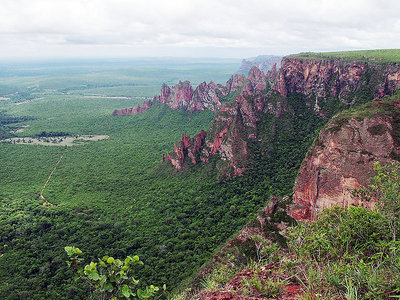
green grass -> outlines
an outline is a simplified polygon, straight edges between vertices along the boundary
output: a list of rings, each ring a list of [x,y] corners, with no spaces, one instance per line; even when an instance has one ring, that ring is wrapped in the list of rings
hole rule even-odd
[[[360,61],[371,61],[379,63],[394,62],[400,62],[400,49],[378,49],[376,50],[365,50],[353,51],[331,52],[321,52],[315,53],[309,52],[292,55],[288,56],[292,58],[305,59],[318,59],[329,60],[335,58],[340,58],[353,61],[355,60]]]
[[[394,109],[394,102],[398,102],[400,98],[399,92],[397,92],[393,95],[384,97],[381,101],[374,101],[350,108],[339,113],[331,119],[330,123],[334,123],[340,126],[345,123],[352,118],[356,119],[360,121],[366,118],[370,118],[379,116],[384,117],[393,117],[398,115],[397,109]]]

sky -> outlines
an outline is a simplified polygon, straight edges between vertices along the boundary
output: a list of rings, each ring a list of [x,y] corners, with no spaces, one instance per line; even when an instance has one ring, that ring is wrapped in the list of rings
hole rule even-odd
[[[39,57],[152,57],[216,57],[237,58],[250,57],[263,54],[285,55],[295,53],[313,51],[329,51],[369,49],[400,48],[400,0],[239,0],[48,0],[0,0],[0,57],[4,59],[16,57],[34,58]]]

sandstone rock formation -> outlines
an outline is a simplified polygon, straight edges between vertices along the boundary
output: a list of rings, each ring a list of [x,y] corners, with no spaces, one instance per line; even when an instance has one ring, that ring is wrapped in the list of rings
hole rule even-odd
[[[393,94],[396,89],[400,88],[400,64],[392,63],[380,63],[368,61],[350,61],[336,58],[310,59],[302,59],[294,57],[287,57],[282,60],[282,66],[278,72],[275,64],[266,74],[254,66],[250,69],[248,78],[241,74],[236,74],[229,79],[226,85],[226,92],[234,98],[234,102],[222,103],[210,100],[206,102],[213,103],[217,112],[215,118],[206,136],[204,144],[198,151],[202,152],[196,157],[196,162],[208,162],[211,155],[218,155],[223,163],[216,165],[221,174],[241,175],[247,167],[247,159],[249,155],[248,140],[260,140],[258,125],[260,120],[268,116],[279,118],[284,113],[291,113],[296,117],[290,105],[302,106],[307,109],[311,109],[318,116],[326,119],[339,109],[348,107],[354,104]],[[183,164],[176,164],[175,161],[185,160],[185,155],[179,156],[175,150],[169,159],[179,169],[183,169]],[[294,104],[288,105],[286,98],[293,96],[297,97]],[[201,109],[201,105],[197,106],[201,101],[193,101],[193,109]]]
[[[135,108],[128,108],[120,110],[115,110],[112,115],[134,114],[142,113],[148,109],[153,103],[159,103],[168,105],[172,109],[184,110],[192,112],[196,111],[202,111],[207,109],[213,111],[217,111],[221,106],[221,97],[226,96],[228,92],[227,88],[219,84],[212,82],[208,83],[204,82],[197,86],[194,91],[190,81],[179,81],[179,83],[171,88],[164,83],[162,86],[160,95],[154,97],[152,101],[145,101],[141,106],[139,105]]]
[[[198,158],[200,150],[203,145],[205,139],[206,133],[203,129],[199,134],[195,135],[192,139],[184,134],[182,134],[182,138],[180,142],[174,144],[174,149],[172,153],[167,154],[166,159],[170,161],[173,166],[178,170],[182,170],[184,162],[185,157],[190,157],[192,164],[196,164],[199,160]],[[165,156],[163,156],[163,160],[165,160]]]
[[[208,85],[205,81],[196,88],[194,92],[191,100],[187,110],[192,112],[197,110],[200,111],[207,109],[212,111],[216,111],[220,109],[221,105],[221,97],[226,96],[228,92],[226,88],[219,84],[215,84],[214,82],[210,82]]]
[[[159,102],[167,104],[170,108],[175,109],[182,109],[187,110],[190,103],[192,99],[193,93],[194,92],[192,87],[189,81],[185,81],[183,82],[179,81],[179,83],[175,86],[171,88],[168,94],[168,98],[161,98]]]
[[[351,61],[340,59],[302,59],[288,57],[282,61],[282,65],[273,88],[283,96],[295,93],[305,95],[306,104],[314,109],[317,113],[321,113],[321,107],[326,100],[330,98],[338,99],[342,104],[351,105],[355,103],[361,96],[372,98],[379,98],[389,94],[393,94],[396,89],[400,88],[400,64],[396,63],[378,63],[367,61]]]
[[[191,163],[195,164],[199,162],[208,162],[212,155],[218,155],[223,162],[216,167],[224,176],[237,175],[241,175],[246,169],[249,152],[248,145],[248,139],[257,139],[257,123],[259,120],[259,115],[268,113],[272,115],[278,116],[287,109],[281,96],[275,98],[265,93],[268,85],[268,76],[255,67],[250,70],[249,78],[237,74],[230,79],[227,84],[227,90],[233,92],[239,91],[238,95],[233,102],[222,103],[207,134],[201,134],[204,140],[201,144],[201,147],[192,147],[190,151],[178,143],[174,147],[174,151],[165,157],[169,160],[176,169],[180,170],[184,169],[184,165],[185,157],[189,157]]]
[[[242,89],[242,88],[246,82],[246,76],[242,74],[236,74],[232,76],[231,77],[228,81],[227,80],[226,87],[229,93],[237,91]]]
[[[144,103],[141,104],[143,105],[137,104],[137,106],[133,108],[127,108],[119,110],[114,110],[112,114],[112,116],[119,115],[125,115],[127,114],[134,115],[142,113],[147,110],[152,106],[153,102],[150,100],[142,102]]]
[[[384,164],[391,162],[400,157],[400,142],[398,134],[400,118],[400,100],[389,102],[391,101],[376,101],[361,108],[358,113],[349,116],[344,113],[334,117],[320,133],[303,163],[301,167],[295,183],[293,200],[295,204],[290,209],[291,216],[297,220],[306,219],[314,219],[316,215],[324,209],[336,205],[347,207],[351,205],[362,205],[369,208],[375,204],[372,202],[361,202],[351,194],[353,190],[369,184],[369,179],[373,174],[373,162],[378,161]]]
[[[281,56],[263,55],[258,56],[253,58],[243,59],[241,63],[241,67],[237,73],[246,75],[247,76],[251,68],[255,67],[262,71],[266,73],[272,69],[274,65],[278,67],[279,69],[282,58]]]
[[[262,91],[268,88],[275,79],[277,75],[277,70],[280,65],[281,57],[271,56],[262,56],[248,60],[244,60],[242,64],[250,66],[244,73],[249,73],[249,81],[244,74],[235,74],[228,80],[225,86],[211,82],[209,83],[203,82],[194,89],[189,81],[180,81],[177,85],[170,87],[164,83],[161,89],[160,95],[155,96],[152,101],[145,101],[143,104],[133,108],[127,108],[119,110],[115,110],[111,115],[120,115],[129,114],[133,115],[145,112],[153,103],[159,103],[168,105],[172,109],[178,109],[193,112],[206,110],[217,111],[221,108],[222,104],[221,98],[231,93],[237,92],[240,93],[244,87],[249,93],[254,89]],[[248,84],[250,80],[251,84]]]

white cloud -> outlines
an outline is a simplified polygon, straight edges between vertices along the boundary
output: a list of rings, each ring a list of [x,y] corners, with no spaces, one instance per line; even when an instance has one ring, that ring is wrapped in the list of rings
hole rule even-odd
[[[0,55],[4,57],[17,55],[21,56],[52,55],[50,56],[81,55],[129,55],[133,56],[152,55],[179,55],[183,54],[209,56],[248,56],[262,53],[269,54],[284,54],[302,51],[335,50],[343,50],[359,48],[399,48],[400,24],[398,16],[400,9],[400,2],[395,0],[283,0],[279,1],[253,0],[202,0],[148,0],[144,1],[128,0],[1,0],[0,5]]]

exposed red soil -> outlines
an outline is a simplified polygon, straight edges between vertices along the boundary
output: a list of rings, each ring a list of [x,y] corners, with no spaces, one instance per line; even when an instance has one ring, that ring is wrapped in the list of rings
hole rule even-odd
[[[226,300],[230,299],[234,300],[239,299],[243,300],[262,299],[275,299],[292,300],[297,299],[302,292],[301,285],[293,278],[288,277],[283,274],[274,273],[274,271],[280,264],[272,264],[261,267],[257,275],[254,271],[247,269],[241,272],[224,286],[223,290],[218,291],[204,292],[199,295],[198,299],[203,300],[211,300],[215,299]],[[285,282],[288,284],[283,286],[281,292],[273,298],[269,297],[258,290],[254,287],[250,288],[247,286],[243,287],[243,282],[258,277],[263,287],[267,280],[271,278]],[[243,293],[244,288],[246,289],[245,293]]]

